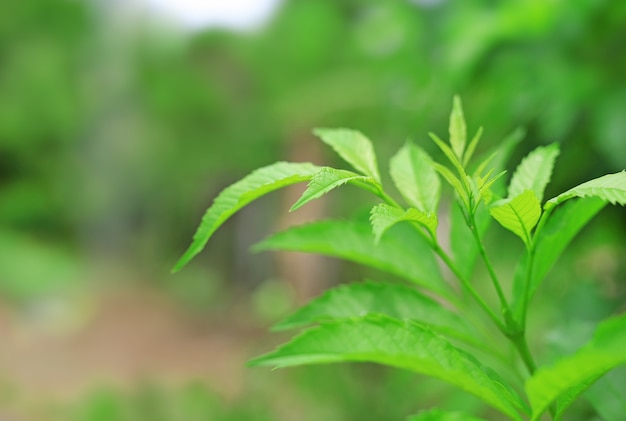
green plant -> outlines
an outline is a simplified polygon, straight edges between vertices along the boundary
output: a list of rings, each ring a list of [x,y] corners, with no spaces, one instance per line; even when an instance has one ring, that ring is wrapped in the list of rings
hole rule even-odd
[[[360,220],[316,222],[275,234],[255,247],[259,250],[278,249],[319,253],[355,261],[397,275],[415,284],[415,288],[393,283],[368,282],[347,284],[330,290],[275,326],[278,331],[315,324],[272,352],[252,360],[251,365],[289,366],[347,361],[368,361],[405,369],[440,379],[475,395],[512,420],[539,419],[545,414],[559,420],[567,408],[592,384],[611,369],[626,362],[626,314],[601,322],[592,339],[575,353],[538,367],[527,343],[526,320],[530,301],[553,264],[578,232],[608,203],[626,205],[626,171],[600,177],[582,184],[544,202],[543,197],[559,152],[558,144],[536,148],[519,165],[511,177],[506,198],[501,198],[505,158],[522,136],[517,131],[477,165],[472,165],[473,155],[482,133],[482,129],[467,143],[466,126],[460,100],[455,98],[450,119],[449,145],[434,134],[430,135],[448,161],[448,166],[433,161],[424,150],[409,142],[390,160],[390,177],[408,206],[400,205],[383,187],[372,143],[359,132],[345,129],[319,129],[314,132],[358,172],[306,164],[281,162],[259,169],[223,191],[207,211],[191,245],[173,270],[179,270],[202,249],[215,230],[236,211],[259,197],[287,185],[308,181],[308,188],[294,205],[292,211],[348,182],[369,191],[383,201],[371,209],[369,224]],[[482,241],[488,226],[493,219],[520,238],[526,248],[513,275],[511,293],[507,295]],[[449,217],[450,237],[442,241],[437,212],[441,195],[440,177],[453,188],[455,199]],[[500,305],[497,312],[470,280],[475,262],[481,258]],[[412,421],[475,419],[459,413],[446,413],[436,409],[413,417]],[[495,328],[516,353],[508,353],[492,335]],[[436,258],[448,267],[452,279],[445,280]]]

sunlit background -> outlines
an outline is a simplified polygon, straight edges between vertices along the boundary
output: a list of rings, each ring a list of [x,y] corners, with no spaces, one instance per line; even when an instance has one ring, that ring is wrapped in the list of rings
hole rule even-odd
[[[605,0],[430,1],[302,0],[139,0],[127,1],[32,0],[4,3],[0,16],[0,417],[8,421],[269,420],[285,421],[394,420],[431,405],[462,407],[481,414],[478,402],[435,381],[366,364],[273,371],[245,368],[245,361],[285,339],[266,330],[273,322],[330,285],[371,275],[364,269],[317,257],[249,253],[249,247],[277,229],[314,219],[351,215],[363,210],[369,198],[347,188],[290,215],[286,211],[298,195],[297,189],[271,195],[243,210],[217,232],[205,251],[185,270],[173,276],[169,270],[187,246],[203,213],[219,191],[257,167],[284,160],[344,165],[310,133],[313,127],[351,127],[365,132],[374,143],[384,170],[391,154],[409,138],[438,156],[426,133],[433,131],[445,135],[453,94],[461,94],[470,133],[484,125],[485,133],[478,154],[497,144],[519,126],[527,133],[510,163],[514,165],[534,147],[558,141],[562,150],[547,196],[554,195],[585,180],[626,168],[626,2]],[[587,331],[594,322],[626,307],[626,220],[623,207],[604,210],[588,230],[582,232],[537,296],[532,322],[537,334],[534,345],[543,358],[572,347],[573,332]],[[498,270],[508,274],[520,245],[507,233],[494,229],[488,240],[502,262]],[[612,379],[618,391],[626,390],[624,372]]]

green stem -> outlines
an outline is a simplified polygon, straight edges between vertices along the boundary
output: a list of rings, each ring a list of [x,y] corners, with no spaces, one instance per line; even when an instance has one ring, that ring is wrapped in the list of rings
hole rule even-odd
[[[510,337],[510,338],[522,359],[526,367],[531,375],[535,372],[536,368],[536,364],[532,355],[529,349],[524,332],[520,332],[519,334]]]
[[[501,308],[504,314],[507,315],[507,325],[511,312],[508,303],[503,292],[499,281],[487,254],[476,228],[475,219],[473,215],[470,216],[470,229],[478,247],[481,256],[490,275],[492,283],[500,301]]]
[[[521,307],[521,314],[519,322],[521,329],[525,331],[528,304],[529,300],[531,279],[532,275],[532,271],[534,263],[535,251],[534,246],[532,243],[528,251],[528,257],[525,276]]]
[[[437,243],[433,243],[433,249],[437,254],[450,269],[459,280],[463,286],[491,319],[501,332],[506,334],[507,328],[504,324],[487,304],[470,283],[465,279],[449,256],[445,252]]]
[[[391,206],[404,210],[404,208],[397,203],[393,198],[388,195],[381,189],[378,193],[376,193],[384,202]]]
[[[542,230],[552,211],[553,207],[546,208],[541,217],[530,242],[528,248],[528,258],[524,282],[524,289],[522,297],[521,314],[521,318],[519,322],[523,330],[526,324],[527,310],[529,302],[530,290],[534,261],[536,250],[536,240],[539,234]]]

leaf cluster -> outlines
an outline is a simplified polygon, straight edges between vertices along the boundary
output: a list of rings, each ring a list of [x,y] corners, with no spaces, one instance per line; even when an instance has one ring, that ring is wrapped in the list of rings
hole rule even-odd
[[[430,136],[445,156],[446,163],[435,162],[425,150],[409,141],[389,160],[390,176],[403,202],[396,201],[381,180],[376,154],[370,140],[358,131],[346,129],[317,129],[315,134],[351,166],[352,170],[319,167],[305,163],[279,163],[259,169],[223,191],[206,213],[190,247],[175,267],[177,271],[202,249],[215,230],[236,211],[258,197],[285,186],[306,181],[308,186],[291,210],[295,210],[341,186],[352,183],[378,198],[370,213],[370,224],[360,221],[321,221],[297,227],[273,235],[256,246],[256,250],[288,250],[323,254],[357,262],[404,278],[411,286],[369,281],[347,284],[331,289],[273,327],[280,330],[308,327],[284,345],[251,361],[251,365],[289,366],[354,361],[373,362],[428,375],[467,391],[512,420],[538,420],[545,413],[558,420],[577,397],[608,371],[626,362],[626,314],[601,322],[593,338],[579,350],[552,364],[538,366],[526,340],[526,316],[532,297],[556,260],[585,224],[608,203],[626,205],[626,171],[611,174],[589,181],[545,201],[543,197],[560,150],[557,144],[539,147],[526,156],[514,171],[505,194],[500,187],[507,155],[520,139],[519,130],[475,165],[472,160],[483,131],[479,129],[469,142],[460,98],[454,97],[447,143],[431,132]],[[483,243],[483,236],[493,220],[518,237],[526,247],[514,276],[511,292],[504,291]],[[500,302],[497,310],[478,292],[471,278],[473,266],[480,257]],[[450,186],[456,199],[450,217],[450,238],[441,239],[439,230],[442,180]],[[411,420],[479,420],[466,414],[434,410],[415,415]],[[516,353],[513,359],[493,341],[494,328]],[[445,263],[452,277],[443,275],[437,259]]]

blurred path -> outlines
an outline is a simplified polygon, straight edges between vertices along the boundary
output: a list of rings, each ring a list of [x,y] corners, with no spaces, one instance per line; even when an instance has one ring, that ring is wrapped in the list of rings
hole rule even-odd
[[[130,388],[144,380],[168,384],[184,384],[193,379],[204,380],[226,397],[237,395],[240,390],[249,347],[263,332],[252,329],[238,328],[229,322],[229,326],[195,320],[185,315],[163,296],[149,289],[136,287],[122,289],[103,292],[98,298],[93,313],[82,326],[65,332],[54,332],[40,323],[12,311],[5,306],[0,306],[0,327],[3,339],[0,349],[0,383],[24,392],[30,397],[65,400],[74,398],[98,385]]]

